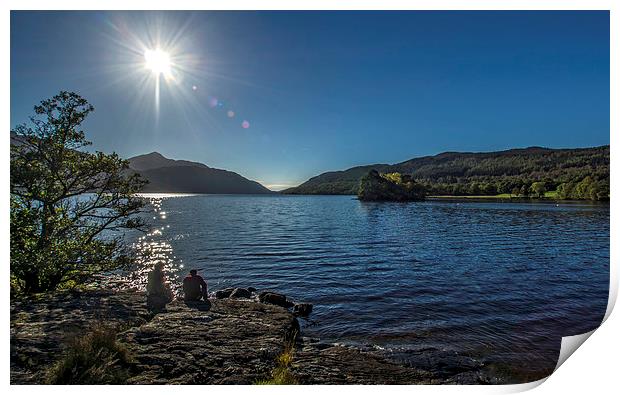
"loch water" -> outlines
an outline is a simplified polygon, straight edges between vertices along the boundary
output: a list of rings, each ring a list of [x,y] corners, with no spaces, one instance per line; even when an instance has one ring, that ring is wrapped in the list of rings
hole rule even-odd
[[[329,342],[352,344],[403,353],[428,349],[446,350],[474,356],[513,372],[550,372],[557,362],[561,338],[596,329],[605,314],[609,291],[610,205],[589,203],[437,201],[402,203],[364,203],[351,196],[224,195],[148,195],[150,231],[147,235],[131,234],[127,236],[143,258],[138,278],[157,260],[165,262],[170,281],[176,286],[189,268],[197,268],[208,282],[210,291],[237,286],[279,291],[296,300],[315,304],[310,320],[302,320],[303,334]]]

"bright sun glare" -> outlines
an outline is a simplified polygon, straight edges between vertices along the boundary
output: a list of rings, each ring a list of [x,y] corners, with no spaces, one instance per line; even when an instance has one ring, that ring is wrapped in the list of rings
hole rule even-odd
[[[205,117],[204,106],[208,106],[216,116],[223,116],[228,123],[232,122],[244,130],[250,128],[250,121],[242,117],[241,113],[214,95],[207,85],[206,80],[223,77],[208,71],[199,52],[195,54],[188,49],[197,47],[194,41],[195,34],[187,34],[192,26],[189,21],[179,26],[175,22],[157,18],[144,18],[144,25],[137,24],[135,30],[130,28],[135,21],[119,17],[110,19],[109,23],[113,30],[110,37],[118,46],[119,56],[123,59],[118,63],[119,73],[119,81],[129,77],[140,84],[136,92],[136,105],[142,109],[153,103],[153,111],[144,112],[145,115],[154,115],[155,126],[159,125],[161,97],[166,98],[164,105],[182,101],[183,113],[187,122],[191,122],[184,110],[190,108]],[[153,100],[143,100],[152,88],[153,90]],[[208,122],[219,122],[208,118]]]
[[[168,53],[158,48],[154,50],[147,49],[144,54],[145,60],[145,64],[146,68],[151,70],[155,75],[157,77],[162,74],[167,77],[171,75],[171,66],[170,57]]]

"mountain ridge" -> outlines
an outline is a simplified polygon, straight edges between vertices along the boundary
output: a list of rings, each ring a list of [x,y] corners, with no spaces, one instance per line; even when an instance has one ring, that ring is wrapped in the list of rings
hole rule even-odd
[[[372,169],[385,173],[395,172],[412,175],[415,179],[427,184],[436,194],[459,195],[467,195],[511,193],[514,188],[529,187],[535,182],[546,182],[550,188],[557,188],[561,183],[578,182],[589,176],[604,183],[609,183],[609,145],[581,148],[564,148],[558,149],[535,146],[498,151],[480,152],[446,152],[414,158],[393,164],[376,164],[356,166],[344,170],[330,171],[314,176],[298,186],[281,191],[288,194],[356,194],[360,179]],[[478,191],[479,187],[473,184],[479,184],[485,187],[490,184],[486,191]]]
[[[150,153],[139,155],[129,158],[129,168],[126,174],[138,173],[149,182],[143,187],[142,192],[151,193],[202,193],[225,194],[266,194],[275,193],[259,183],[248,179],[234,172],[226,170],[213,168],[199,162],[166,158],[160,153],[155,151]],[[24,137],[16,134],[11,131],[10,136],[10,145],[19,147],[25,144]]]
[[[273,192],[256,181],[250,180],[234,172],[221,169],[212,168],[202,163],[183,160],[168,159],[158,152],[151,153],[135,156],[128,159],[130,170],[139,174],[148,181],[141,192],[150,193],[201,193],[224,194],[268,194]]]
[[[210,168],[203,163],[184,160],[171,159],[164,157],[160,152],[155,151],[150,153],[135,156],[129,159],[132,168],[139,171],[165,167],[198,166],[196,167]]]

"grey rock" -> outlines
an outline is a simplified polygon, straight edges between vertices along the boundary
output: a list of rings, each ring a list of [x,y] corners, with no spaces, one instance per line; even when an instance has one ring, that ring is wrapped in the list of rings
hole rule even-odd
[[[235,298],[249,298],[251,297],[251,293],[249,290],[242,288],[235,288],[233,292],[231,293],[229,297],[234,299]]]
[[[315,345],[311,345],[296,352],[291,365],[291,372],[302,384],[431,384],[433,377],[431,373],[392,362],[377,354],[361,351],[350,347],[338,346],[322,347]]]
[[[216,291],[215,295],[216,299],[223,299],[227,298],[231,295],[234,290],[234,288],[227,288],[225,289]]]
[[[156,313],[166,310],[165,309],[167,303],[171,302],[171,299],[165,296],[159,295],[147,295],[146,302],[147,300],[147,308],[149,312]]]
[[[133,291],[92,290],[83,292],[61,292],[49,294],[42,298],[12,298],[10,308],[10,382],[16,384],[41,383],[45,372],[42,367],[49,366],[61,355],[68,340],[83,333],[96,322],[104,322],[109,325],[128,326],[139,326],[151,319],[152,315],[147,309],[145,292]]]
[[[288,301],[286,296],[282,294],[266,291],[268,292],[263,292],[259,294],[259,301],[263,303],[269,304],[273,304],[279,306],[287,308],[293,307],[295,303]]]
[[[293,306],[293,314],[300,316],[305,317],[309,316],[312,311],[313,307],[313,305],[309,303],[298,303]]]
[[[276,363],[277,356],[284,350],[284,339],[299,327],[296,319],[283,308],[254,302],[224,299],[212,301],[211,307],[207,312],[196,309],[183,303],[175,302],[168,305],[165,313],[158,314],[149,322],[139,327],[132,328],[121,335],[121,339],[127,346],[131,354],[140,366],[140,371],[132,377],[130,384],[151,384],[155,383],[178,384],[250,384],[269,376]]]

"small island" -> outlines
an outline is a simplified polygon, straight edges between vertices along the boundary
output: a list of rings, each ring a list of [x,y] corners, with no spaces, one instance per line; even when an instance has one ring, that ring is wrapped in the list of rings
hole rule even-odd
[[[409,201],[421,201],[425,200],[426,194],[426,190],[423,185],[416,183],[410,175],[395,173],[382,174],[373,169],[360,180],[358,195],[359,200],[364,201],[396,201],[400,202]]]

